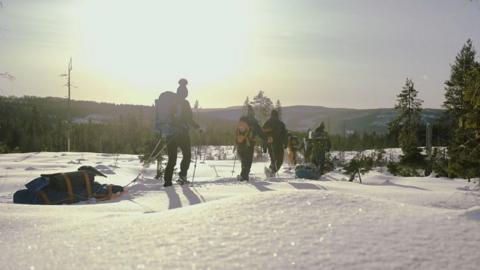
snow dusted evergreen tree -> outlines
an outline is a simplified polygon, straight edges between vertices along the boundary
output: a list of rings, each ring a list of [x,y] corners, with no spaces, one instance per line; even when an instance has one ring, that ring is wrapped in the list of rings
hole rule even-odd
[[[273,103],[270,98],[264,95],[264,91],[260,91],[257,95],[253,97],[253,99],[250,103],[253,107],[255,111],[257,119],[258,119],[260,123],[262,123],[266,121],[266,120],[270,115],[271,111],[274,107]]]
[[[415,164],[414,163],[424,160],[420,153],[421,152],[417,136],[417,132],[421,122],[421,106],[423,101],[417,97],[418,93],[414,86],[414,82],[410,79],[407,78],[405,85],[399,95],[397,95],[397,104],[395,108],[399,113],[397,118],[390,123],[390,131],[398,134],[398,141],[403,153],[402,158],[402,162]]]

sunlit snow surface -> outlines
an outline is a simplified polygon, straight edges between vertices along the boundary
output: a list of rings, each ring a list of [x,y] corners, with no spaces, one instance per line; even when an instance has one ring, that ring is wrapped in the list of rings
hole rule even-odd
[[[430,178],[397,178],[384,173],[372,172],[363,177],[364,185],[344,181],[347,177],[338,172],[329,173],[319,181],[296,180],[291,173],[282,169],[278,179],[265,180],[263,173],[266,163],[255,163],[252,170],[254,181],[239,184],[232,176],[233,161],[198,161],[194,186],[176,186],[165,189],[161,182],[153,179],[154,165],[146,171],[145,178],[131,187],[128,194],[115,201],[104,203],[55,206],[12,205],[13,193],[39,174],[75,170],[82,165],[92,165],[107,174],[108,178],[96,178],[100,182],[124,185],[136,177],[142,167],[135,155],[115,155],[91,153],[33,153],[0,155],[0,269],[478,269],[480,262],[480,194],[467,181]],[[234,175],[239,173],[240,165],[237,160]],[[189,174],[191,178],[194,166],[193,162]]]

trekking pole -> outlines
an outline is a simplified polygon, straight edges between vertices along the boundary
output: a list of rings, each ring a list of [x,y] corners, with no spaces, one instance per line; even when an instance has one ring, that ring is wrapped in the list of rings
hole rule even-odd
[[[153,150],[145,161],[145,163],[142,167],[142,168],[136,177],[130,182],[127,185],[123,186],[124,188],[129,186],[134,183],[137,182],[140,176],[143,176],[145,170],[152,158],[156,159],[165,149],[167,147],[168,141],[165,139],[166,142],[164,146],[155,154],[156,151],[159,146],[164,139],[161,137],[160,137]]]
[[[195,149],[195,156],[194,169],[193,173],[191,186],[193,186],[194,181],[195,177],[197,164],[198,158],[198,146],[196,146]]]
[[[234,157],[234,161],[232,170],[232,174],[231,177],[233,177],[234,176],[236,163],[237,157],[236,150],[236,146],[235,144],[233,149]]]

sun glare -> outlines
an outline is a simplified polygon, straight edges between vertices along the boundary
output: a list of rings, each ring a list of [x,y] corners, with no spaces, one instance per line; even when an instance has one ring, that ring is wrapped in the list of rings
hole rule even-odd
[[[130,1],[108,0],[101,1],[91,0],[83,3],[80,9],[81,27],[80,49],[84,58],[92,67],[113,79],[124,80],[141,87],[153,87],[164,81],[175,80],[182,75],[200,83],[210,83],[241,72],[249,49],[249,39],[252,33],[252,14],[251,1],[235,1],[213,0],[191,1],[180,0],[172,1]]]

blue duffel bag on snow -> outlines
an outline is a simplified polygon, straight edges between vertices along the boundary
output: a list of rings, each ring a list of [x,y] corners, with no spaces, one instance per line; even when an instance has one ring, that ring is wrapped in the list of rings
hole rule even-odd
[[[25,185],[26,189],[16,191],[13,197],[13,202],[21,204],[69,204],[89,200],[93,198],[97,200],[108,200],[116,197],[124,192],[123,186],[101,184],[94,181],[95,176],[100,176],[107,177],[102,173],[90,166],[82,166],[77,171],[73,172],[49,174],[45,174],[31,181]]]
[[[306,179],[313,180],[318,180],[320,177],[317,167],[313,164],[299,164],[301,165],[297,165],[295,169],[295,174],[296,178]]]

